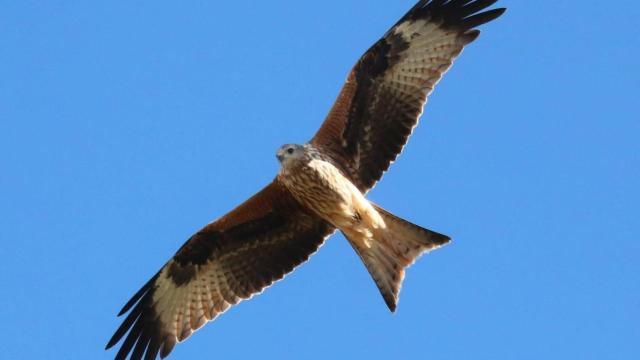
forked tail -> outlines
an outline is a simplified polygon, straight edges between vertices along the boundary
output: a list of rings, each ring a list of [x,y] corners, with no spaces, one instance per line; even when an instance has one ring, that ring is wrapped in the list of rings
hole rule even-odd
[[[374,238],[367,241],[360,239],[352,239],[357,235],[344,233],[345,235],[364,263],[380,291],[387,305],[393,313],[396,309],[399,293],[405,273],[405,268],[413,264],[420,255],[443,245],[450,241],[449,237],[418,226],[396,216],[377,206],[372,204],[382,217],[386,225],[385,229],[375,232]]]

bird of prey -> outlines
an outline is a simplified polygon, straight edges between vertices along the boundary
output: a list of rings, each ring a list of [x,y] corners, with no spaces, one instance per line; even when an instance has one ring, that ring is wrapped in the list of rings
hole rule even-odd
[[[466,45],[475,40],[480,34],[476,27],[503,15],[504,8],[485,10],[498,0],[421,0],[412,8],[357,61],[323,124],[308,143],[301,145],[288,144],[279,148],[276,155],[281,167],[275,179],[247,201],[194,234],[160,270],[126,303],[119,315],[128,314],[107,345],[107,350],[124,338],[115,359],[155,359],[158,354],[163,358],[180,342],[233,305],[258,293],[307,260],[335,230],[340,230],[362,260],[391,311],[395,311],[405,270],[419,255],[448,243],[449,237],[413,224],[394,215],[366,199],[365,195],[375,184],[398,156],[419,119],[428,95]]]

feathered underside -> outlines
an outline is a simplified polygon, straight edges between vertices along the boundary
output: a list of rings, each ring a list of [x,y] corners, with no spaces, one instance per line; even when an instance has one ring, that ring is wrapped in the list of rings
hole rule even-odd
[[[128,314],[107,345],[108,349],[123,340],[115,359],[155,359],[158,354],[164,358],[171,352],[176,343],[185,339],[202,326],[233,305],[258,293],[308,259],[335,229],[300,205],[282,185],[275,181],[234,210],[192,236],[153,278],[139,290],[123,308],[119,315]],[[428,95],[465,46],[477,38],[480,32],[474,28],[500,16],[505,9],[484,10],[497,0],[421,0],[360,58],[352,70],[333,107],[311,143],[340,164],[355,185],[364,193],[374,185],[401,151],[419,118]]]
[[[350,73],[333,107],[319,130],[311,141],[345,163],[344,168],[350,175],[352,180],[363,192],[369,190],[381,177],[402,150],[420,117],[428,96],[465,46],[477,38],[480,31],[474,28],[500,16],[506,9],[483,10],[494,4],[497,0],[466,0],[432,1],[424,0],[419,2],[361,57]]]
[[[274,182],[245,203],[219,220],[210,224],[191,237],[162,269],[130,299],[118,315],[128,314],[107,345],[111,347],[124,338],[116,359],[125,359],[129,353],[131,359],[155,359],[158,354],[164,358],[170,353],[177,342],[184,340],[207,322],[212,320],[231,306],[260,292],[308,259],[334,230],[332,226],[302,209],[278,182]]]

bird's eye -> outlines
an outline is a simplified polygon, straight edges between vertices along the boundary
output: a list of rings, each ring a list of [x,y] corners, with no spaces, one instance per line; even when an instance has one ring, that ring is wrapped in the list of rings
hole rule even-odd
[[[293,154],[294,150],[293,148],[288,148],[287,151],[288,154]]]

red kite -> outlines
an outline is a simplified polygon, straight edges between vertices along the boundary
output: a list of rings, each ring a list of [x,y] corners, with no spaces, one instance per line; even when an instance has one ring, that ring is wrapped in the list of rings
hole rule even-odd
[[[421,0],[357,61],[322,126],[311,140],[303,145],[284,145],[276,152],[282,168],[272,182],[244,203],[194,234],[160,270],[131,298],[118,315],[129,313],[107,345],[107,350],[125,338],[115,358],[155,359],[158,354],[164,359],[175,345],[233,305],[258,293],[307,260],[337,228],[343,233],[364,263],[373,278],[390,310],[395,311],[405,270],[419,255],[448,243],[449,237],[423,228],[395,216],[367,200],[365,196],[400,153],[417,123],[428,95],[465,46],[480,35],[476,27],[503,15],[504,8],[482,11],[498,0]]]

